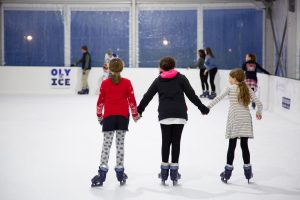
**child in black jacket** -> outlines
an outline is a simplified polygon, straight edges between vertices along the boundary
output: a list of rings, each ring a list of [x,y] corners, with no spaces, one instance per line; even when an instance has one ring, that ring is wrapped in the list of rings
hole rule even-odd
[[[180,149],[180,141],[184,125],[188,119],[187,116],[187,106],[185,102],[184,93],[188,97],[191,102],[198,107],[202,114],[208,114],[209,110],[200,100],[195,93],[188,80],[185,76],[174,70],[175,66],[175,59],[171,57],[165,57],[160,60],[160,76],[156,78],[148,90],[143,97],[138,107],[138,113],[141,115],[156,93],[159,95],[159,105],[158,110],[159,114],[158,118],[161,125],[162,137],[162,158],[161,171],[160,175],[163,185],[168,178],[170,169],[170,176],[174,186],[180,178],[180,174],[178,172],[178,164]],[[172,147],[172,161],[169,165],[169,155],[171,145]]]
[[[256,61],[256,57],[254,54],[250,53],[248,53],[245,58],[246,62],[243,63],[242,68],[245,71],[246,79],[245,81],[249,88],[250,87],[255,93],[257,90],[258,81],[257,78],[257,71],[260,71],[266,74],[270,75],[270,73],[261,67]],[[252,102],[252,106],[254,110],[256,106],[254,102]]]

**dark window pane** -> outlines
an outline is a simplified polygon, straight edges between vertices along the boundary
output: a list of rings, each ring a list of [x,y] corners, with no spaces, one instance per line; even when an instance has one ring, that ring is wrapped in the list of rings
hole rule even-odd
[[[114,52],[121,58],[124,60],[126,66],[130,65],[129,64],[129,11],[71,11],[71,62],[73,63],[81,57],[81,49],[80,51],[82,45],[87,45],[92,58],[92,66],[102,66],[104,62],[104,56],[108,49],[110,49]]]
[[[5,61],[5,65],[20,66],[64,66],[64,34],[63,13],[59,11],[26,11],[6,10],[4,13],[4,35]]]
[[[223,10],[204,10],[204,19],[203,23],[204,33],[204,47],[211,47],[215,55],[218,66],[220,68],[228,69],[241,66],[244,61],[245,55],[247,53],[254,53],[257,57],[257,61],[262,64],[262,58],[263,46],[262,39],[263,35],[262,30],[262,22],[263,20],[262,15],[262,11],[254,9],[225,9]]]
[[[139,14],[139,67],[157,67],[160,58],[164,56],[170,55],[176,58],[178,67],[186,67],[196,62],[197,40],[197,10],[179,10],[169,11],[163,10],[165,11],[140,11]]]

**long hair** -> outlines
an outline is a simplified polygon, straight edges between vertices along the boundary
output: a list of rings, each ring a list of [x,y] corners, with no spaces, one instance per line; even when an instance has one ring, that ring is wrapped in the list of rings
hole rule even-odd
[[[229,75],[231,76],[229,77],[235,78],[237,80],[239,89],[238,100],[241,103],[246,107],[250,104],[250,94],[249,89],[245,82],[245,74],[243,70],[239,69],[235,69],[231,71]]]
[[[207,55],[211,56],[212,58],[216,58],[215,57],[210,47],[206,47],[208,48],[205,48],[206,54]]]
[[[109,63],[109,70],[112,72],[111,79],[114,84],[118,84],[119,83],[121,79],[121,75],[120,74],[123,69],[124,65],[124,62],[119,58],[116,58],[112,59]]]

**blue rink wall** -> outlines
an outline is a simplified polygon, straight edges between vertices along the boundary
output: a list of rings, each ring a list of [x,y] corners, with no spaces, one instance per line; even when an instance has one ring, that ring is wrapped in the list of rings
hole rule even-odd
[[[54,68],[36,67],[24,67],[20,68],[12,67],[0,67],[0,95],[4,94],[21,95],[25,94],[44,95],[74,95],[81,87],[81,68],[56,67]],[[262,74],[258,74],[259,88],[257,94],[264,106],[264,108],[279,114],[293,121],[299,122],[300,116],[300,81]],[[122,76],[130,79],[134,88],[136,96],[142,96],[146,91],[158,74],[158,68],[125,68],[122,74]],[[92,68],[89,78],[90,95],[96,95],[99,89],[100,81],[101,83],[102,70],[98,68]],[[197,94],[202,93],[199,77],[199,71],[195,69],[188,70],[184,69],[179,69],[182,74],[186,75]],[[216,80],[217,94],[228,85],[228,78],[229,70],[219,70],[216,76]]]
[[[219,68],[228,69],[242,65],[246,53],[251,52],[256,54],[259,63],[263,63],[263,12],[247,5],[235,8],[228,6],[215,8],[166,6],[158,8],[154,7],[137,7],[136,21],[132,21],[131,11],[129,7],[89,7],[71,6],[65,9],[60,5],[50,8],[46,6],[20,7],[12,7],[4,4],[3,9],[4,65],[9,66],[67,66],[78,60],[81,56],[80,46],[88,45],[92,58],[92,66],[98,67],[103,65],[105,52],[110,49],[125,61],[126,66],[135,67],[155,67],[161,57],[169,55],[176,57],[178,67],[185,67],[195,65],[197,58],[197,49],[210,46],[214,52]],[[33,37],[32,41],[25,40],[28,35]],[[132,29],[133,24],[137,25],[134,33]],[[165,39],[169,43],[166,45],[162,44]]]

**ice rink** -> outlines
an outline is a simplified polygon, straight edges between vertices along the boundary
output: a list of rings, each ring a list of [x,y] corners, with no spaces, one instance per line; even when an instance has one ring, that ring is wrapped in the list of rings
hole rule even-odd
[[[115,144],[111,150],[110,168],[107,179],[102,188],[90,188],[90,180],[97,172],[99,164],[102,141],[102,133],[96,117],[96,106],[97,96],[53,95],[46,96],[38,95],[0,95],[0,200],[83,200],[140,199],[147,200],[208,199],[279,200],[300,199],[300,147],[300,123],[292,122],[272,112],[264,111],[262,120],[258,121],[253,117],[255,138],[249,144],[254,175],[249,185],[243,175],[241,151],[237,145],[233,175],[228,184],[221,183],[219,175],[224,168],[228,142],[225,138],[225,127],[227,115],[228,103],[227,98],[213,108],[208,116],[203,116],[187,99],[189,111],[189,120],[185,127],[183,132],[180,161],[180,171],[182,178],[179,185],[175,187],[168,181],[166,186],[162,186],[159,179],[161,134],[157,116],[157,98],[154,98],[147,108],[142,118],[138,123],[130,122],[130,131],[126,137],[125,169],[129,177],[126,186],[120,187],[116,179],[114,171],[115,159]],[[204,104],[208,104],[208,100],[204,100]],[[142,98],[138,95],[137,102]]]

